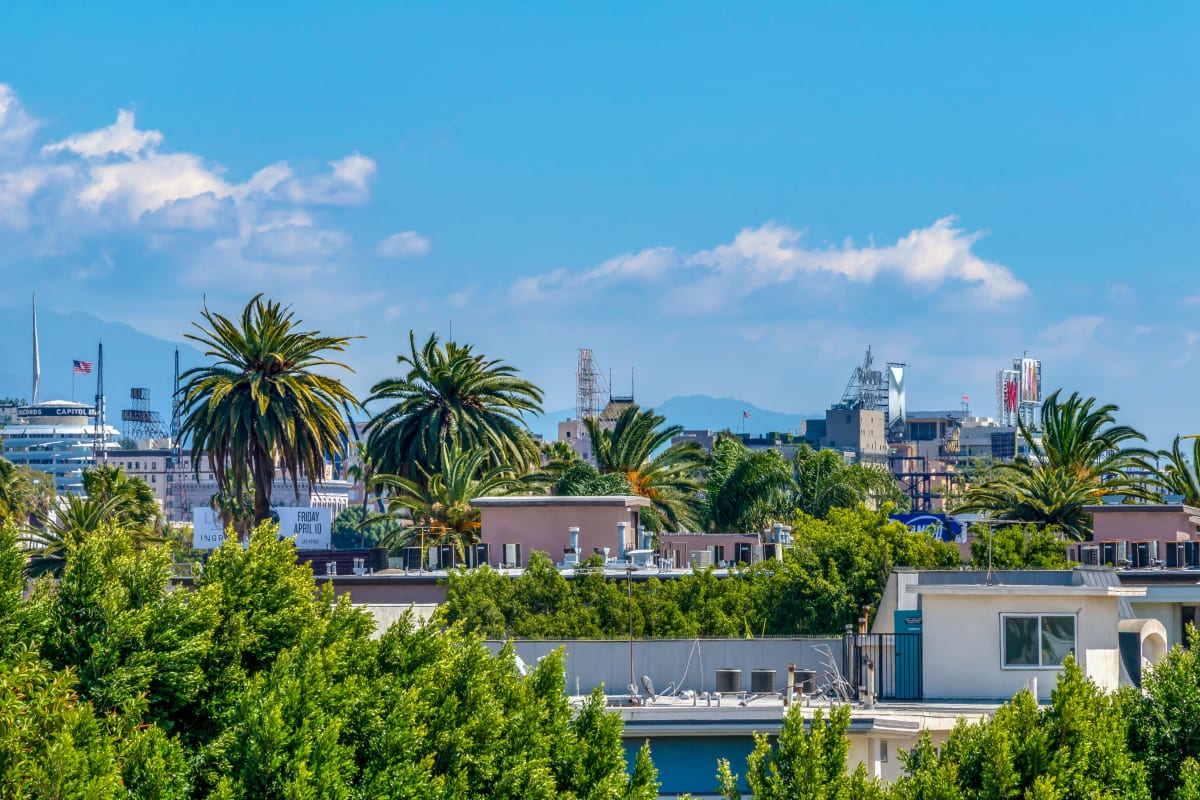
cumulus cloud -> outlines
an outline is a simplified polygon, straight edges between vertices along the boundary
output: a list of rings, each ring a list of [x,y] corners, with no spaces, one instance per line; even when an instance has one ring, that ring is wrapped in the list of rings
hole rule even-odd
[[[422,256],[430,252],[432,245],[430,239],[421,235],[414,231],[405,231],[388,236],[377,245],[376,252],[379,256],[386,258],[406,258]]]
[[[518,280],[510,288],[510,297],[519,302],[543,301],[580,293],[584,289],[626,282],[671,282],[670,303],[697,311],[708,311],[738,297],[775,286],[795,284],[824,275],[864,285],[889,276],[924,292],[952,284],[970,291],[977,299],[993,301],[1008,300],[1026,295],[1029,288],[1006,267],[979,257],[971,250],[983,234],[958,228],[954,217],[945,217],[924,228],[915,229],[889,246],[857,245],[848,241],[839,246],[810,247],[803,244],[803,232],[774,223],[741,230],[730,242],[684,256],[667,246],[621,255],[583,273],[560,269]]]
[[[142,131],[137,129],[134,112],[127,110],[119,110],[117,120],[113,125],[87,133],[74,135],[60,141],[46,145],[43,149],[44,154],[68,151],[89,158],[99,158],[115,154],[120,154],[131,157],[160,144],[163,137],[160,131]]]
[[[24,153],[40,125],[27,114],[20,104],[14,91],[7,85],[0,83],[0,162],[20,157]]]
[[[133,110],[119,110],[114,123],[94,130],[77,132],[35,148],[33,142],[41,123],[25,110],[11,86],[0,84],[0,233],[19,234],[43,252],[85,254],[91,245],[102,245],[114,235],[135,234],[151,249],[169,248],[177,241],[176,261],[183,265],[184,280],[251,275],[286,275],[334,269],[333,259],[350,245],[349,235],[313,217],[323,207],[356,206],[368,202],[377,164],[357,151],[316,168],[296,168],[287,162],[267,164],[241,183],[229,177],[222,167],[199,154],[170,150],[161,131],[141,127]],[[407,246],[428,249],[428,241],[419,237]]]

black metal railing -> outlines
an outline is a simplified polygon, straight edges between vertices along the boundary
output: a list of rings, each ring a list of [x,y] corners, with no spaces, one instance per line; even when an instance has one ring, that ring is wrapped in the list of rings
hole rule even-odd
[[[922,647],[921,633],[875,634],[847,634],[843,638],[843,674],[857,693],[864,689],[881,701],[923,700]]]

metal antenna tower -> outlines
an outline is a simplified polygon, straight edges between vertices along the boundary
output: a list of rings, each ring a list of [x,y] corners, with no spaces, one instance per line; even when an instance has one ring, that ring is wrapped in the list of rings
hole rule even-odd
[[[121,410],[121,418],[124,423],[129,423],[125,426],[125,432],[128,437],[136,441],[155,439],[165,439],[167,435],[167,428],[160,414],[150,409],[150,389],[143,387],[134,387],[129,390],[133,408]]]
[[[190,509],[187,490],[188,482],[188,471],[182,458],[181,437],[181,408],[179,351],[176,347],[174,355],[174,374],[170,431],[171,448],[170,453],[170,471],[167,478],[171,485],[167,488],[168,496],[178,497],[178,503],[169,501],[168,505],[177,507],[179,519],[186,519]]]
[[[103,383],[104,366],[103,359],[103,346],[101,341],[98,345],[97,372],[97,384],[95,401],[97,417],[97,429],[93,438],[93,463],[107,462],[106,402]]]
[[[607,394],[607,388],[603,377],[595,367],[592,350],[581,347],[578,351],[578,359],[576,379],[577,387],[576,419],[581,420],[600,417],[603,396]]]
[[[852,373],[841,400],[836,408],[845,410],[862,409],[888,411],[888,386],[882,371],[875,369],[870,346],[868,346],[862,365],[856,367]]]

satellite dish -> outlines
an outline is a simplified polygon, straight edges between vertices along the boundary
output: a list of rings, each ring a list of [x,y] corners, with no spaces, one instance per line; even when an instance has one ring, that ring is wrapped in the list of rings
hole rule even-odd
[[[654,687],[652,681],[649,676],[643,675],[640,679],[642,685],[650,699],[652,700],[656,699]]]

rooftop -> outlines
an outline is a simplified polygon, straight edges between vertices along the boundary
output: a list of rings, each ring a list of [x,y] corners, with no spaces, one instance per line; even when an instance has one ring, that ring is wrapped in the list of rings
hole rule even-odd
[[[481,497],[470,500],[473,506],[485,508],[564,506],[602,506],[647,507],[651,505],[650,499],[638,496],[571,496],[540,495],[532,496]]]

